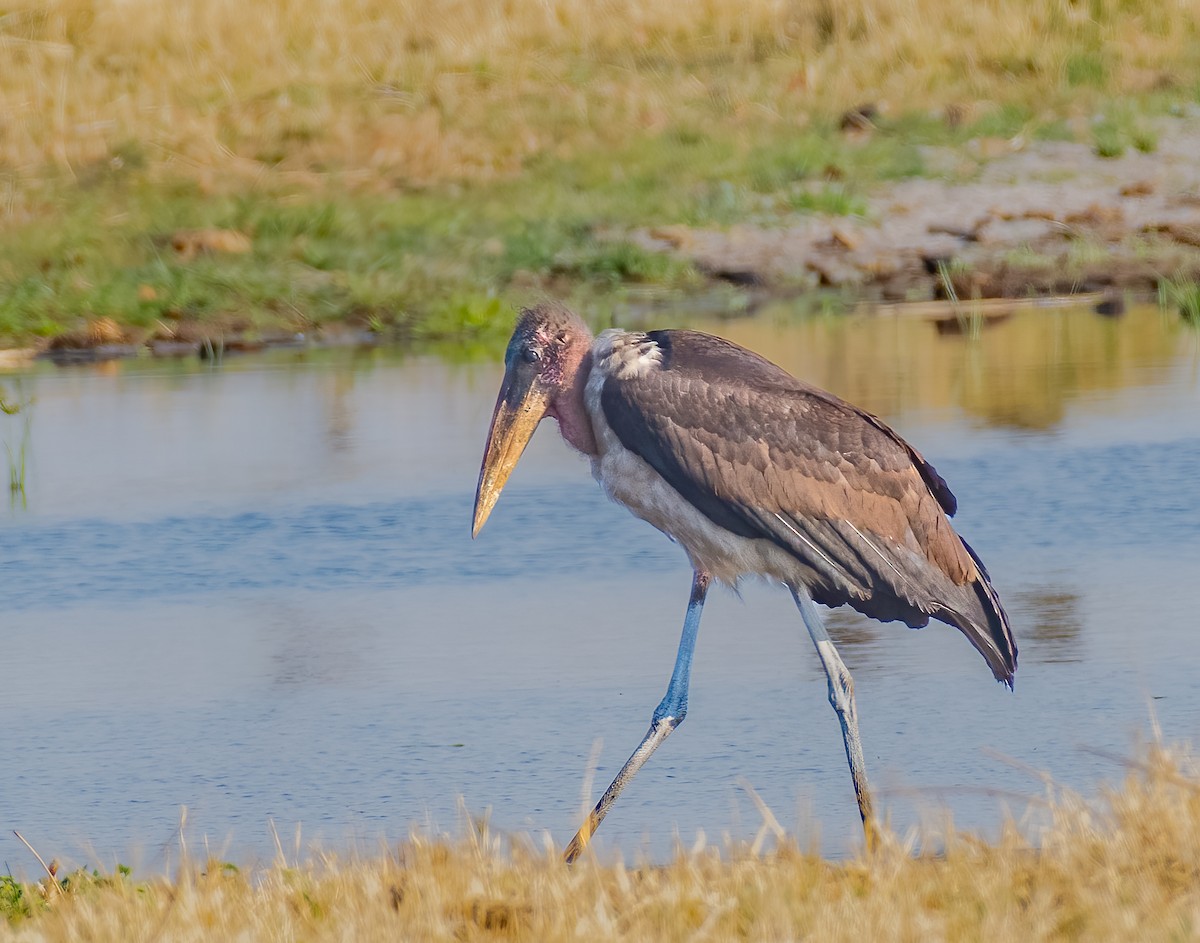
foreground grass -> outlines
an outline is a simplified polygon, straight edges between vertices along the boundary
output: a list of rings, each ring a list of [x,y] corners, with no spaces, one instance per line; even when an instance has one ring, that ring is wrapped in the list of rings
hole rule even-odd
[[[427,4],[409,0],[267,0],[249,5],[235,0],[49,0],[0,17],[0,344],[29,343],[111,317],[126,340],[318,330],[333,323],[415,339],[486,334],[513,303],[537,292],[586,295],[599,308],[679,297],[700,286],[700,274],[621,238],[633,225],[765,223],[799,212],[862,213],[862,193],[879,181],[925,172],[923,146],[987,138],[1089,138],[1102,154],[1156,146],[1147,114],[1193,105],[1200,94],[1200,23],[1191,4],[1170,0],[979,4],[947,10],[939,0],[855,0],[849,3],[516,0],[499,7],[487,0]],[[241,233],[248,252],[178,251],[178,233],[205,228]],[[842,133],[842,112],[870,103],[876,128],[866,136]]]
[[[872,855],[837,864],[789,847],[764,855],[742,847],[723,856],[704,851],[682,853],[666,867],[629,867],[590,861],[569,870],[552,855],[494,836],[484,829],[458,844],[414,839],[378,861],[328,859],[292,867],[282,862],[255,875],[216,862],[203,869],[185,869],[175,878],[143,882],[122,873],[111,876],[76,874],[62,888],[0,881],[0,911],[8,914],[0,939],[29,940],[389,939],[664,940],[701,939],[818,940],[1184,940],[1200,934],[1200,779],[1192,759],[1153,748],[1120,787],[1088,800],[1069,795],[1050,796],[1035,847],[1010,828],[994,843],[955,833],[939,840],[939,854],[916,855],[893,835]]]

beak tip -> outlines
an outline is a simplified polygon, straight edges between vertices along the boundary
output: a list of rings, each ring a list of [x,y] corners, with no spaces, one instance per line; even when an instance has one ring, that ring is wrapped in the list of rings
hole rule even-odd
[[[536,384],[529,387],[516,396],[502,390],[497,402],[488,436],[476,491],[472,531],[472,540],[477,536],[490,516],[504,485],[533,434],[539,422],[548,409],[549,393]],[[510,384],[506,376],[506,387]]]
[[[483,508],[477,503],[474,511],[472,523],[471,536],[472,540],[477,538],[490,514],[490,508]]]

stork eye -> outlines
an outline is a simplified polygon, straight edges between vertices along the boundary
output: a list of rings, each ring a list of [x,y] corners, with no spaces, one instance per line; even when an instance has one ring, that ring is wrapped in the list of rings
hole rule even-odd
[[[528,363],[533,363],[539,361],[541,358],[541,353],[538,349],[531,347],[526,347],[522,349],[521,356],[524,361]]]

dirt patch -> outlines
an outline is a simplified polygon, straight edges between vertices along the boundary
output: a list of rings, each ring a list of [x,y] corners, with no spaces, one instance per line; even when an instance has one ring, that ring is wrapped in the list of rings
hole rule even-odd
[[[86,320],[73,329],[59,335],[51,340],[49,345],[50,349],[79,349],[127,343],[128,339],[123,328],[110,317],[98,317]]]
[[[44,353],[55,361],[64,363],[113,359],[129,356],[136,353],[137,345],[127,331],[110,317],[96,317],[83,320],[75,327],[51,339],[46,346]]]
[[[253,247],[251,238],[241,231],[226,229],[209,228],[194,230],[181,230],[172,234],[167,241],[171,248],[181,260],[187,261],[205,254],[245,254],[251,252]]]
[[[834,287],[850,289],[875,301],[907,301],[940,298],[1007,298],[1101,290],[1151,290],[1165,277],[1200,278],[1200,114],[1162,120],[1156,127],[1158,146],[1152,154],[1131,151],[1117,158],[1100,158],[1089,144],[1009,141],[1005,147],[979,145],[957,150],[931,148],[925,154],[927,166],[942,171],[938,177],[916,178],[881,187],[869,195],[865,217],[794,216],[772,226],[738,225],[721,230],[673,226],[640,230],[632,236],[639,245],[685,258],[710,277],[761,289]]]

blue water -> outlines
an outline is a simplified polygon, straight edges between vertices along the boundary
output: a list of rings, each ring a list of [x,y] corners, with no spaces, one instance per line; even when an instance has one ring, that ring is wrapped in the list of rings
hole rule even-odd
[[[0,523],[0,638],[6,658],[0,701],[0,863],[20,874],[37,869],[12,829],[64,863],[161,869],[179,859],[181,807],[186,848],[252,862],[274,857],[276,828],[290,856],[322,848],[372,850],[417,828],[459,834],[464,809],[504,829],[565,842],[578,822],[594,744],[601,739],[590,797],[598,795],[641,736],[669,678],[690,581],[681,551],[607,500],[549,427],[542,429],[478,541],[468,539],[474,481],[498,375],[495,365],[458,366],[378,355],[237,360],[220,369],[134,364],[111,370],[39,370],[19,381],[33,399],[27,498]],[[935,463],[961,500],[957,525],[986,561],[1010,613],[1022,652],[1015,693],[1006,693],[956,631],[935,624],[919,633],[834,612],[830,625],[856,681],[868,768],[894,825],[903,830],[950,809],[960,824],[989,831],[1044,793],[1033,768],[1083,791],[1125,772],[1100,752],[1128,754],[1157,721],[1168,740],[1195,739],[1200,729],[1200,634],[1194,630],[1200,605],[1200,398],[1196,337],[1181,332],[1104,391],[1076,390],[1050,428],[993,425],[953,405],[914,402],[880,410]],[[752,837],[761,822],[740,782],[743,776],[800,838],[842,855],[858,841],[853,795],[823,676],[787,594],[752,582],[740,594],[714,591],[700,629],[688,719],[628,789],[599,834],[601,850],[666,856],[674,843]],[[1103,330],[1167,330],[1158,318]]]
[[[583,560],[612,577],[678,569],[681,553],[668,542],[630,527],[626,512],[602,499],[582,467],[578,482],[549,484],[534,491],[515,486],[504,497],[504,512],[488,527],[486,543],[465,541],[473,494],[461,492],[359,504],[284,504],[271,510],[172,516],[132,521],[96,517],[23,523],[0,531],[0,575],[6,583],[6,611],[87,603],[121,604],[234,592],[319,588],[329,592],[514,580],[532,573],[557,580],[575,575]],[[1024,554],[1044,556],[1047,563],[1065,553],[1096,556],[1156,553],[1170,545],[1182,553],[1200,542],[1200,501],[1196,497],[1196,475],[1200,465],[1200,437],[1146,445],[1067,446],[1052,438],[939,463],[942,475],[969,488],[970,540],[997,552],[1018,538]]]

